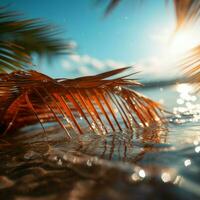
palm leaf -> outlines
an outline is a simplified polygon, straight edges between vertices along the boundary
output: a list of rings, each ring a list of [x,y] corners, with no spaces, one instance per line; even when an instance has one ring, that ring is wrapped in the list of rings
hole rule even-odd
[[[195,22],[200,16],[200,1],[198,0],[173,0],[174,6],[177,22],[176,28],[177,30],[181,28],[183,26],[187,24],[191,24]],[[121,0],[109,0],[109,2],[106,7],[105,11],[105,15],[108,15],[114,9],[123,1]],[[133,0],[133,2],[134,4],[138,2],[139,1]],[[164,0],[167,2],[170,0]],[[142,0],[138,0],[141,2],[142,2]],[[96,1],[99,2],[100,2],[100,0]]]
[[[184,27],[184,26],[193,24],[197,21],[199,20],[200,14],[200,0],[173,0],[175,11],[177,21],[176,26],[176,31],[179,30]],[[198,45],[198,46],[192,49],[191,50],[184,60],[184,65],[186,68],[186,75],[189,76],[189,80],[196,83],[196,82],[200,83],[200,45]],[[106,8],[105,13],[106,15],[110,13],[120,2],[123,2],[120,0],[110,0],[107,7]],[[200,90],[199,86],[197,86],[197,90]],[[165,1],[168,2],[167,0]]]
[[[200,45],[198,45],[187,53],[185,57],[181,62],[181,66],[183,66],[186,77],[188,77],[188,81],[196,84],[196,87],[197,91],[200,91],[200,84],[199,86],[200,80]]]
[[[176,12],[177,24],[177,29],[179,29],[183,26],[187,24],[192,24],[199,19],[200,15],[200,1],[198,0],[174,0],[175,12]]]
[[[122,68],[93,76],[82,77],[74,79],[53,79],[45,75],[35,71],[18,71],[8,74],[0,74],[0,113],[1,131],[4,136],[7,133],[25,126],[35,124],[39,124],[45,133],[45,127],[50,125],[50,122],[58,123],[70,138],[71,129],[77,133],[83,134],[85,130],[90,130],[99,134],[105,134],[111,131],[121,131],[124,129],[132,130],[137,127],[148,127],[154,124],[163,124],[163,119],[162,110],[159,104],[140,94],[129,88],[140,85],[136,80],[131,79],[127,76],[111,79],[112,75],[120,74],[128,68]]]
[[[189,24],[193,24],[197,21],[199,20],[200,14],[200,1],[198,0],[182,0],[184,1],[178,0],[174,0],[175,7],[176,9],[177,25],[177,29],[179,29],[185,25]],[[185,56],[185,57],[181,63],[183,65],[185,69],[185,73],[188,78],[189,82],[194,83],[199,83],[195,86],[198,92],[200,89],[199,85],[200,81],[200,45],[198,45],[190,50]]]
[[[22,68],[26,66],[30,66],[31,62],[31,54],[35,53],[40,56],[45,56],[43,55],[49,56],[66,53],[70,53],[72,50],[72,46],[70,42],[67,42],[57,38],[58,30],[56,27],[46,24],[37,19],[22,19],[20,15],[15,12],[11,12],[4,9],[6,8],[0,8],[0,59],[0,71],[11,71]]]
[[[109,13],[114,9],[116,9],[114,8],[118,6],[117,5],[122,1],[120,0],[109,0],[109,2],[105,10],[105,15],[111,14]],[[97,0],[98,5],[100,3],[102,2],[99,0]]]

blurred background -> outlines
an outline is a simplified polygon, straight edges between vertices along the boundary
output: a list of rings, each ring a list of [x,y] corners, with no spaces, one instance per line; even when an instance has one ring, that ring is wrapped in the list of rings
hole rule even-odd
[[[25,18],[40,18],[45,22],[52,23],[58,26],[61,31],[61,37],[72,41],[72,45],[76,48],[75,54],[56,57],[50,63],[43,60],[38,61],[37,57],[33,60],[34,68],[54,77],[74,77],[86,75],[90,75],[113,69],[130,65],[135,65],[135,70],[140,72],[136,77],[144,82],[166,80],[171,80],[181,76],[180,69],[175,66],[180,59],[182,54],[192,47],[199,43],[199,39],[197,36],[199,32],[196,28],[183,30],[179,33],[173,36],[176,24],[173,2],[169,1],[152,0],[148,0],[143,3],[130,0],[125,0],[128,2],[123,2],[114,9],[111,14],[105,17],[104,12],[109,1],[101,0],[97,6],[96,1],[88,0],[61,0],[57,1],[53,0],[1,0],[1,5],[8,5],[9,10],[15,10],[21,12]]]

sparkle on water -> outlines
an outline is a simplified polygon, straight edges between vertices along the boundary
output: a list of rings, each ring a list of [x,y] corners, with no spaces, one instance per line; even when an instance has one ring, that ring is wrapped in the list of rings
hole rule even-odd
[[[196,94],[194,94],[194,90],[192,86],[192,85],[183,83],[185,84],[178,84],[176,87],[177,92],[179,93],[179,97],[176,101],[176,102],[178,105],[173,108],[173,113],[174,113],[176,118],[176,122],[181,123],[182,123],[190,121],[197,122],[200,120],[200,104],[195,102],[198,100]],[[185,117],[182,116],[184,115]],[[188,115],[188,119],[187,117]],[[191,116],[193,117],[190,117]],[[172,119],[171,120],[172,122]]]

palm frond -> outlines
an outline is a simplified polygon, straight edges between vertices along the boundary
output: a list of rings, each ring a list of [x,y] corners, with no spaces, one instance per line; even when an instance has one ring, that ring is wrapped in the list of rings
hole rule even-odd
[[[183,26],[187,24],[192,24],[199,19],[200,15],[200,1],[198,0],[174,0],[175,11],[177,20],[177,29],[179,29]]]
[[[110,0],[105,10],[105,15],[106,15],[110,14],[111,11],[117,7],[117,5],[122,1],[120,0]],[[96,1],[99,3],[100,3],[100,0]]]
[[[15,12],[5,10],[5,8],[0,8],[0,60],[0,71],[11,71],[22,68],[26,66],[30,66],[31,62],[31,56],[34,52],[40,56],[48,56],[66,53],[70,53],[72,50],[72,46],[70,42],[67,42],[57,38],[58,30],[56,27],[44,23],[40,20],[36,19],[22,19],[20,15]]]
[[[35,71],[18,71],[8,74],[0,74],[0,113],[1,131],[4,136],[7,133],[25,126],[33,124],[40,124],[45,133],[45,126],[49,126],[51,122],[58,123],[66,133],[70,136],[70,131],[72,130],[77,133],[83,134],[86,129],[99,134],[105,134],[111,131],[121,131],[124,129],[128,129],[132,130],[137,127],[148,127],[154,124],[161,124],[164,122],[162,110],[159,104],[129,88],[140,85],[136,80],[131,79],[127,76],[123,76],[118,78],[110,78],[123,72],[128,68],[121,68],[94,76],[81,77],[74,79],[53,79],[45,75]]]
[[[200,16],[200,1],[198,0],[173,0],[174,7],[177,21],[176,28],[177,30],[181,28],[183,26],[187,24],[191,24],[198,20]],[[109,2],[105,10],[105,15],[108,15],[114,9],[123,1],[121,0],[109,0]],[[134,4],[139,1],[133,0],[133,2]],[[167,2],[170,0],[164,0]],[[138,0],[141,2],[142,2],[142,0]],[[98,2],[100,2],[99,0]]]
[[[197,91],[200,91],[200,58],[200,45],[197,46],[189,51],[186,55],[184,59],[182,60],[181,65],[182,66],[184,67],[184,71],[186,76],[187,77],[189,82],[194,83],[196,83],[196,87]]]

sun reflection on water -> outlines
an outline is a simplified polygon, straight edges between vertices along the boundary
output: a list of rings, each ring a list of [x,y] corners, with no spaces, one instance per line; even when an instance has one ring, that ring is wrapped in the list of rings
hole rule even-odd
[[[187,167],[191,165],[191,160],[190,159],[186,159],[184,162],[185,167]]]
[[[195,147],[195,152],[198,153],[200,152],[200,146],[196,146],[198,147]]]
[[[163,172],[161,175],[161,179],[162,179],[164,183],[166,183],[170,181],[171,181],[171,175],[167,172]]]
[[[176,85],[176,90],[179,94],[179,96],[177,100],[176,99],[177,106],[173,108],[173,112],[175,115],[175,117],[169,121],[177,123],[194,122],[198,122],[200,119],[200,104],[196,103],[197,99],[193,86],[190,84],[183,83],[181,84]]]
[[[142,178],[145,178],[146,174],[144,170],[142,168],[139,172],[139,176]]]

